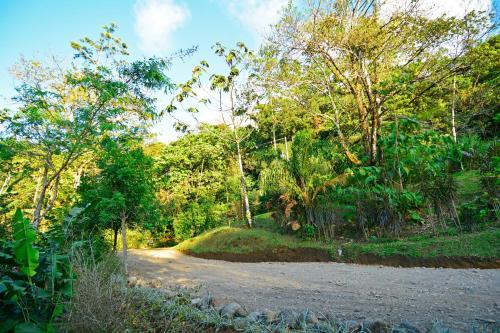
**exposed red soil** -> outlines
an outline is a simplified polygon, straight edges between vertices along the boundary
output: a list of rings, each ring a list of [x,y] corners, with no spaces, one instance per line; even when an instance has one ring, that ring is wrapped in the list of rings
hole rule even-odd
[[[372,265],[380,265],[398,267],[422,267],[445,268],[467,268],[490,269],[500,269],[500,259],[490,258],[468,257],[447,257],[443,256],[439,257],[423,258],[417,258],[400,255],[395,255],[386,257],[382,257],[371,254],[363,254],[354,259],[353,263]]]
[[[259,251],[248,253],[209,252],[201,253],[197,253],[190,251],[185,251],[186,254],[200,258],[222,260],[232,262],[337,262],[352,263],[368,265],[379,265],[397,267],[420,267],[443,268],[465,268],[496,269],[500,269],[500,259],[494,258],[462,257],[445,257],[417,258],[400,255],[396,255],[383,257],[372,254],[362,254],[353,259],[340,260],[333,258],[327,250],[314,248],[298,248],[294,249],[282,247],[269,251]]]
[[[283,247],[268,251],[257,251],[250,253],[238,253],[216,252],[197,253],[190,251],[185,251],[186,254],[196,257],[207,259],[223,260],[233,262],[328,262],[332,261],[329,252],[324,250],[313,248],[300,248],[294,249]]]

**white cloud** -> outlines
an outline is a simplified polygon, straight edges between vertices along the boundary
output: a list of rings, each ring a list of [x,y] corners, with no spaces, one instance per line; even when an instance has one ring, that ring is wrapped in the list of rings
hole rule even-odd
[[[257,36],[261,36],[267,32],[270,25],[278,22],[282,8],[287,5],[288,0],[220,0],[227,8],[230,13],[246,27],[246,28]]]
[[[186,22],[190,16],[190,11],[185,5],[178,4],[173,0],[140,0],[136,2],[134,9],[135,15],[135,30],[140,40],[140,46],[141,50],[148,54],[157,53],[163,53],[172,47],[171,42],[172,34]]]
[[[444,15],[452,17],[453,16],[461,18],[465,16],[469,12],[474,11],[482,11],[489,13],[492,9],[492,0],[419,0],[418,6],[423,14],[431,18],[436,18]],[[396,10],[406,8],[413,0],[386,0],[381,9],[381,16],[388,15]]]

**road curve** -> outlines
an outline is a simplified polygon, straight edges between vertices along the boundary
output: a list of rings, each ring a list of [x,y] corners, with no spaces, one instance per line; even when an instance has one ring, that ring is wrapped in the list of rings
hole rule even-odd
[[[154,280],[158,284],[168,285],[201,286],[201,293],[209,292],[220,302],[236,301],[249,310],[264,309],[278,310],[283,308],[308,309],[323,313],[327,312],[342,320],[367,320],[380,319],[394,323],[407,320],[424,328],[430,327],[434,321],[440,321],[447,326],[462,331],[473,325],[479,325],[487,321],[500,321],[500,270],[415,268],[402,268],[335,263],[238,263],[196,258],[185,255],[173,249],[129,250],[128,263],[130,274],[146,280]]]

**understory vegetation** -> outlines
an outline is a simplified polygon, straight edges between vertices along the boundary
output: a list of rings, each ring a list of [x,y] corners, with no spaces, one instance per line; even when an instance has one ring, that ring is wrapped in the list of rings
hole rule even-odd
[[[418,1],[411,1],[407,8],[384,13],[381,1],[337,0],[299,5],[291,1],[259,49],[251,51],[243,42],[230,47],[217,43],[212,48],[220,63],[199,62],[181,83],[172,81],[167,73],[181,59],[198,56],[196,47],[169,56],[132,59],[127,45],[118,37],[115,24],[105,26],[99,36],[70,43],[75,55],[70,65],[21,58],[11,69],[17,84],[14,109],[0,109],[0,332],[113,331],[155,332],[159,331],[210,332],[229,327],[255,332],[271,328],[220,317],[220,313],[193,309],[186,291],[173,295],[149,288],[127,288],[127,248],[173,246],[183,252],[250,254],[302,249],[327,253],[330,259],[352,261],[365,254],[386,257],[436,258],[441,257],[500,258],[500,38],[494,17],[472,11],[463,17],[428,17],[419,12]],[[151,128],[167,116],[175,120],[179,138],[167,144],[156,140]],[[219,123],[199,123],[200,114],[208,114]],[[340,331],[333,321],[325,331]]]

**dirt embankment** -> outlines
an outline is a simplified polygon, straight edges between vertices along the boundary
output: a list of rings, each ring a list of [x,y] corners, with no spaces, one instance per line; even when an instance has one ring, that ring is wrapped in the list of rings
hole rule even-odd
[[[457,269],[464,268],[495,269],[500,268],[500,259],[490,258],[466,257],[444,257],[422,258],[416,258],[400,255],[396,255],[385,257],[381,257],[371,254],[362,254],[353,261],[355,263],[371,265],[380,265],[398,267],[422,267],[445,268],[453,268]]]
[[[496,269],[500,269],[500,259],[492,258],[464,257],[442,257],[418,258],[401,255],[396,255],[383,257],[372,254],[361,254],[353,258],[339,259],[332,256],[327,250],[315,248],[293,248],[282,247],[269,251],[259,251],[248,253],[238,253],[216,252],[197,253],[190,251],[183,252],[197,258],[222,260],[232,262],[250,262],[254,263],[263,262],[333,262],[352,263],[368,265],[379,265],[397,267],[419,267],[442,268],[465,268]]]

